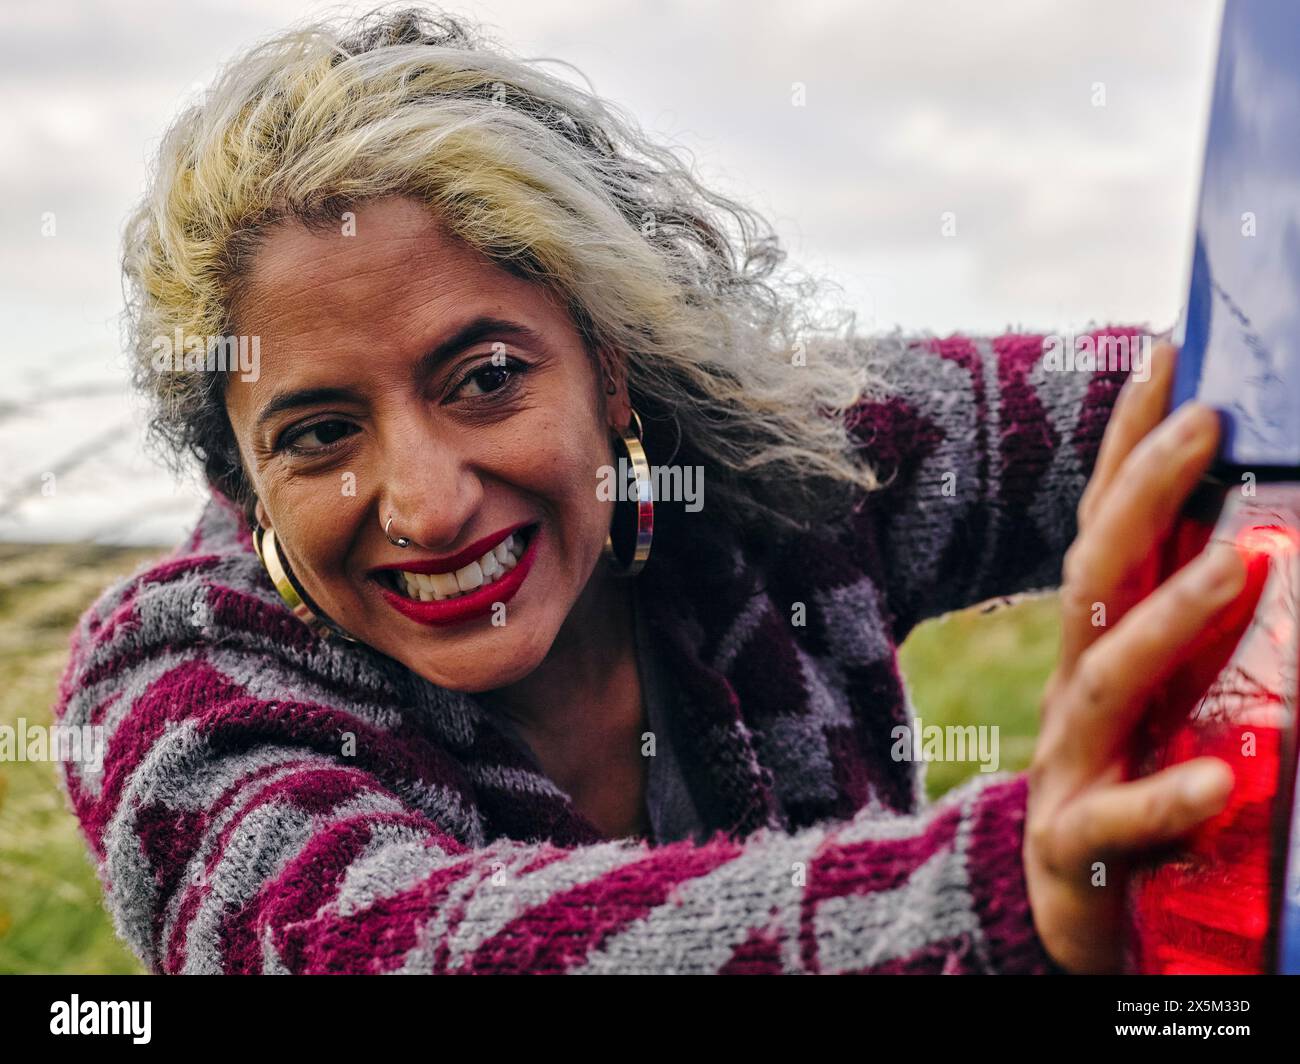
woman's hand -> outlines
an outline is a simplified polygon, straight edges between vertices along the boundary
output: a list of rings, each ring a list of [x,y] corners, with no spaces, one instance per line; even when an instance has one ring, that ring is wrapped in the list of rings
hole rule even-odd
[[[1218,417],[1207,407],[1189,403],[1163,423],[1176,352],[1168,343],[1154,348],[1150,379],[1126,383],[1107,427],[1092,478],[1079,505],[1079,535],[1066,555],[1063,574],[1061,656],[1044,694],[1042,728],[1031,767],[1024,859],[1029,898],[1041,940],[1059,965],[1076,972],[1116,971],[1123,960],[1123,858],[1176,839],[1223,808],[1233,785],[1232,769],[1218,758],[1200,757],[1138,780],[1124,782],[1124,760],[1131,737],[1157,687],[1214,634],[1214,648],[1228,654],[1249,618],[1246,565],[1234,545],[1213,543],[1201,554],[1157,587],[1157,552],[1185,500],[1211,462],[1218,439]]]

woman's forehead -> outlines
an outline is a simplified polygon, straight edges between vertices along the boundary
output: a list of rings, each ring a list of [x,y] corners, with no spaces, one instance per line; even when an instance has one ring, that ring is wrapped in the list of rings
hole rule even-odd
[[[258,336],[262,358],[260,378],[227,391],[228,405],[256,410],[286,389],[321,387],[364,381],[368,391],[387,382],[406,384],[434,370],[434,364],[477,342],[501,342],[508,348],[529,347],[541,356],[564,348],[572,323],[554,294],[507,271],[447,231],[416,201],[393,199],[359,205],[344,231],[290,221],[273,227],[255,255],[235,308],[239,332]]]
[[[416,306],[442,301],[459,302],[477,288],[511,292],[517,279],[438,224],[428,210],[413,200],[393,198],[360,205],[340,216],[338,226],[310,225],[292,219],[273,226],[260,243],[239,286],[240,294],[238,314],[247,326],[265,326],[278,321],[340,325],[368,320],[377,306],[410,312]],[[397,314],[375,315],[378,321],[395,321]]]
[[[515,275],[443,229],[419,203],[388,200],[357,208],[354,235],[290,222],[273,228],[255,255],[234,302],[234,318],[239,334],[259,335],[264,355],[272,365],[279,357],[315,359],[398,356],[414,359],[475,318],[495,318],[514,323],[557,344],[574,326],[562,300],[545,287]],[[518,337],[502,339],[509,347]]]

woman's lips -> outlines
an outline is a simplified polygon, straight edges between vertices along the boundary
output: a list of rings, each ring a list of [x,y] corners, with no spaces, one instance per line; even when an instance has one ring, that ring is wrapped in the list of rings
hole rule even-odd
[[[418,562],[392,564],[378,567],[370,572],[403,571],[424,574],[443,574],[455,571],[480,557],[512,535],[530,527],[530,522],[522,521],[515,525],[476,541],[457,554],[440,560],[429,560]]]
[[[458,623],[491,612],[495,603],[509,601],[517,592],[528,573],[536,556],[541,533],[541,525],[535,525],[520,559],[508,572],[494,581],[457,597],[440,601],[420,601],[406,597],[376,582],[381,593],[390,606],[406,617],[426,625],[448,625]]]

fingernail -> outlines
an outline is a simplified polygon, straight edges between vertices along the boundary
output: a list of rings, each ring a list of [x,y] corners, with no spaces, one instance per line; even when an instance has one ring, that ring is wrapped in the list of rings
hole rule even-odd
[[[1192,401],[1185,403],[1178,409],[1170,420],[1170,431],[1176,441],[1186,443],[1196,439],[1207,433],[1212,425],[1209,408],[1200,403]]]
[[[1227,765],[1211,765],[1207,764],[1188,769],[1182,784],[1182,794],[1188,802],[1195,805],[1201,805],[1221,796],[1231,789],[1233,778],[1230,770],[1225,771]]]

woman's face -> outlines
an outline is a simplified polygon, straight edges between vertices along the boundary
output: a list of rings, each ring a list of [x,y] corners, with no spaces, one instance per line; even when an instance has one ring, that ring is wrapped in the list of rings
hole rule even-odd
[[[231,378],[226,406],[259,502],[258,520],[274,530],[287,561],[316,604],[346,631],[441,686],[473,693],[521,680],[541,662],[565,622],[596,583],[592,580],[615,505],[597,497],[597,468],[613,461],[610,432],[629,418],[622,381],[607,402],[603,380],[563,305],[547,291],[514,276],[445,232],[421,203],[392,197],[356,209],[354,236],[287,223],[274,229],[255,256],[236,312],[241,332],[260,338],[260,372],[255,382]],[[392,535],[413,540],[406,550],[390,543],[382,527],[392,515]]]

